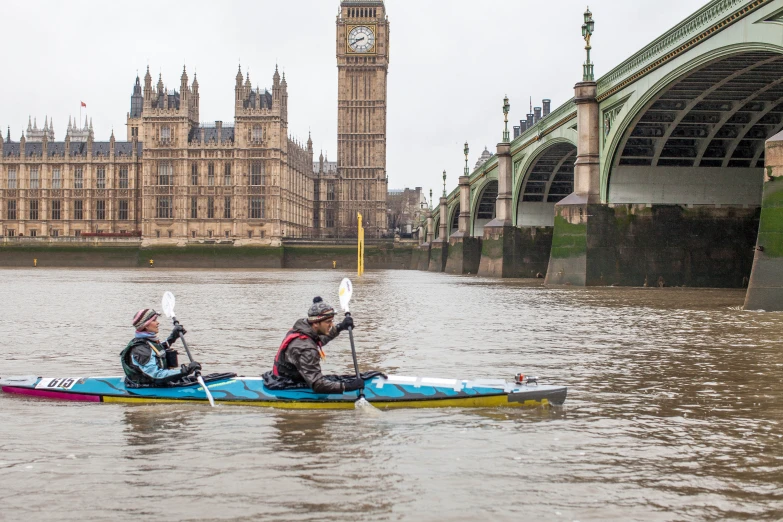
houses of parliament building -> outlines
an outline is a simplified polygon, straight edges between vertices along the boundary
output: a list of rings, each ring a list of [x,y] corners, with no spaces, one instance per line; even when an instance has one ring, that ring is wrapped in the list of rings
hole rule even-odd
[[[199,123],[199,82],[183,69],[178,90],[166,90],[161,76],[154,86],[148,68],[143,82],[137,77],[131,95],[125,140],[96,141],[91,122],[68,121],[64,142],[55,140],[54,124],[47,119],[41,129],[31,120],[19,140],[0,136],[0,233],[5,237],[141,236],[142,244],[186,244],[190,242],[229,241],[235,244],[278,244],[283,238],[327,238],[356,237],[358,212],[362,214],[367,237],[378,237],[386,231],[386,92],[389,51],[389,25],[382,0],[343,0],[337,22],[338,104],[338,147],[336,163],[314,158],[312,138],[302,145],[288,136],[288,91],[286,79],[275,68],[271,91],[252,87],[248,76],[238,70],[234,88],[234,122]]]

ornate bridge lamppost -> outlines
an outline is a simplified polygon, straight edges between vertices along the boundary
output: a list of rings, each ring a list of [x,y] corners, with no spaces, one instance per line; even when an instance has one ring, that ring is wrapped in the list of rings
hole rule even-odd
[[[591,37],[594,31],[594,26],[595,24],[590,11],[589,6],[584,14],[584,22],[582,26],[582,35],[586,42],[586,46],[585,48],[587,56],[586,62],[583,66],[583,82],[594,82],[594,67],[590,59],[590,55],[591,47],[590,43]]]
[[[468,157],[469,153],[469,149],[468,142],[466,141],[464,146],[465,164],[464,174],[465,176],[469,176]]]
[[[503,138],[501,142],[506,143],[510,141],[508,127],[508,116],[510,109],[509,99],[505,95],[503,109],[505,125],[505,129],[503,133]]]
[[[429,192],[429,201],[430,209],[431,211],[434,207],[433,206],[433,192],[432,187]]]
[[[443,177],[443,197],[446,197],[447,193],[446,195],[446,172],[444,169],[442,179]]]

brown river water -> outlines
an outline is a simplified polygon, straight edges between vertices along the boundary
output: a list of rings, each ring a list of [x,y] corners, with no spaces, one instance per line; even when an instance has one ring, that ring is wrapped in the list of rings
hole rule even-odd
[[[783,313],[742,312],[743,291],[692,289],[547,289],[532,281],[505,281],[407,271],[371,271],[354,280],[353,316],[360,367],[398,374],[455,378],[510,377],[520,371],[570,388],[565,406],[526,410],[442,409],[383,411],[374,416],[361,411],[292,411],[226,406],[74,404],[0,394],[0,520],[559,520],[781,520],[783,514]],[[0,375],[84,376],[121,374],[118,354],[132,335],[131,318],[139,307],[159,308],[163,291],[173,291],[192,352],[208,371],[229,371],[254,377],[269,369],[279,343],[295,319],[304,316],[314,294],[337,306],[338,283],[346,274],[339,271],[280,271],[49,270],[32,269],[0,270]],[[325,372],[352,373],[347,335],[326,346]]]

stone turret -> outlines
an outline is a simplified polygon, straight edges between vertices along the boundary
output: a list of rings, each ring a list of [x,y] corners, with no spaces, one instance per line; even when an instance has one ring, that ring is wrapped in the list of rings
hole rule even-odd
[[[182,101],[188,99],[188,78],[184,64],[183,67],[183,71],[181,77],[180,93]]]
[[[152,91],[151,76],[148,65],[145,76],[145,80],[143,96],[144,97],[145,105],[148,103],[151,103],[152,97]]]

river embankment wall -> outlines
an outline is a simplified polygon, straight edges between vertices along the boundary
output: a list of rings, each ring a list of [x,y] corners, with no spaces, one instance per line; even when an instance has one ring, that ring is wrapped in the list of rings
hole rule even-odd
[[[258,268],[277,269],[281,268],[310,269],[328,268],[355,269],[357,265],[357,249],[355,245],[325,244],[284,244],[280,246],[240,246],[213,244],[203,244],[183,246],[155,246],[143,247],[139,244],[119,244],[107,242],[93,242],[81,244],[40,244],[28,243],[0,245],[0,267],[27,267],[35,265],[41,267],[86,268],[131,268],[152,266],[163,268]],[[365,245],[365,269],[409,269],[414,245],[389,242]]]

